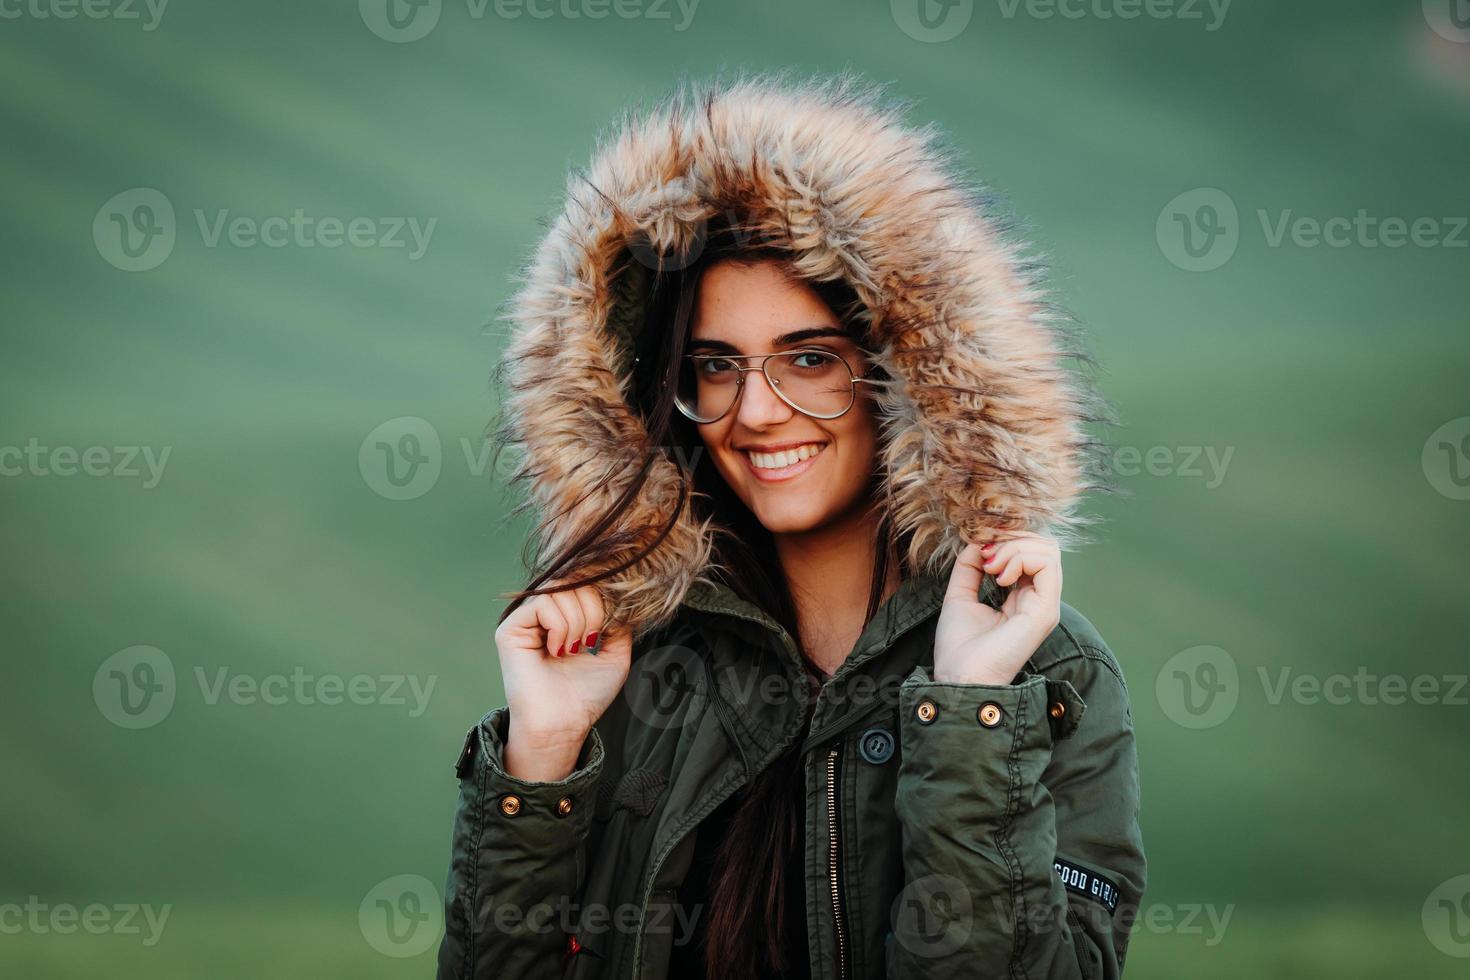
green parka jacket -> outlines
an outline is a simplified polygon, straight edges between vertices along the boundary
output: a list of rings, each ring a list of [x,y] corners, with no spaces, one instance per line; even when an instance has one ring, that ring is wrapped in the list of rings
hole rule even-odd
[[[648,458],[648,437],[632,397],[649,270],[698,250],[705,221],[736,210],[742,226],[789,249],[802,275],[847,278],[866,305],[874,358],[893,382],[877,388],[884,507],[907,542],[902,586],[882,605],[836,673],[814,693],[792,639],[766,612],[739,598],[710,573],[711,529],[689,513],[685,467],[655,450],[649,480],[615,531],[652,550],[599,586],[611,620],[635,625],[630,678],[591,732],[571,775],[553,783],[511,778],[501,763],[510,709],[496,708],[469,731],[456,767],[458,785],[439,980],[617,977],[662,980],[707,909],[685,886],[701,850],[700,826],[787,749],[800,744],[805,764],[805,915],[813,979],[905,977],[1118,978],[1145,883],[1136,753],[1124,675],[1096,628],[1065,602],[1059,624],[1010,685],[947,684],[932,680],[934,632],[949,572],[963,545],[989,529],[1047,529],[1065,544],[1079,523],[1073,510],[1092,467],[1082,423],[1094,407],[1088,387],[1061,364],[1073,350],[1044,303],[1032,269],[927,132],[905,127],[898,108],[849,79],[810,86],[759,78],[677,96],[621,124],[569,186],[567,203],[525,273],[506,349],[508,436],[525,450],[514,479],[529,482],[551,544],[572,540],[600,520],[624,487],[628,460]],[[998,607],[1004,594],[987,575],[980,598]]]

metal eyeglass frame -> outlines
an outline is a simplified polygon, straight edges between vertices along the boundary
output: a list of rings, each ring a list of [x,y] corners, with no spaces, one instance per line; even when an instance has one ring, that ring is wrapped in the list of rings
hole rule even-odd
[[[876,383],[869,376],[874,369],[870,369],[862,375],[853,375],[851,366],[843,356],[833,351],[813,348],[799,348],[794,350],[745,355],[719,354],[684,354],[684,358],[697,362],[703,360],[715,359],[741,361],[760,358],[760,366],[736,365],[740,375],[734,396],[725,410],[713,419],[700,419],[686,409],[679,398],[675,397],[675,405],[681,413],[697,424],[706,425],[720,421],[738,404],[743,393],[746,372],[759,370],[763,374],[770,388],[782,402],[797,411],[810,417],[825,420],[836,419],[847,413],[856,402],[857,384],[862,383]],[[809,411],[796,404],[782,392],[780,386],[766,371],[766,363],[771,357],[796,355],[802,353],[814,353],[836,358],[844,367],[849,375],[850,384],[850,397],[848,405],[835,414],[825,415]]]

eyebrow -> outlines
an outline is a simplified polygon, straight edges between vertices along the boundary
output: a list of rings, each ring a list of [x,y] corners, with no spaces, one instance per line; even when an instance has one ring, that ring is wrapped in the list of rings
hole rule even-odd
[[[832,326],[822,326],[799,329],[781,335],[774,339],[774,346],[779,348],[818,338],[838,337],[857,342],[856,338],[851,331]],[[707,338],[691,339],[688,345],[689,351],[710,350],[739,354],[738,348],[726,341]]]

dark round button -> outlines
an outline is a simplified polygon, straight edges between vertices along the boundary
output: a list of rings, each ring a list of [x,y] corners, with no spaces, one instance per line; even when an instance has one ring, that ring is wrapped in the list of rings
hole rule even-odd
[[[860,752],[865,760],[873,764],[883,764],[892,757],[894,750],[894,737],[887,731],[880,728],[873,728],[863,733],[860,743]]]

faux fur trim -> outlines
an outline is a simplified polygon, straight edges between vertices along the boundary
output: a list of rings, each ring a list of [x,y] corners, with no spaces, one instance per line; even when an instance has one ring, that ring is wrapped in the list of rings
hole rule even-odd
[[[535,506],[543,520],[539,554],[574,539],[607,511],[649,449],[646,427],[630,403],[629,345],[620,305],[626,303],[628,255],[679,256],[696,247],[707,222],[734,208],[765,239],[786,244],[802,276],[850,281],[871,314],[869,346],[893,381],[876,389],[887,505],[895,528],[913,534],[904,560],[909,573],[947,570],[967,540],[988,528],[1048,531],[1068,546],[1080,540],[1079,496],[1090,486],[1097,446],[1081,427],[1107,408],[1068,360],[1088,361],[1067,324],[1046,302],[1034,263],[992,214],[989,199],[940,148],[933,128],[909,128],[899,116],[906,107],[850,76],[810,83],[763,76],[685,87],[650,109],[627,114],[600,143],[590,168],[569,179],[565,205],[535,252],[506,314],[512,326],[499,372],[508,383],[500,438],[520,450],[513,481],[530,485],[520,510]],[[645,630],[668,621],[694,582],[710,574],[712,529],[689,514],[685,473],[674,459],[655,453],[650,479],[614,533],[626,535],[628,554],[670,528],[651,555],[600,585],[611,619]]]

